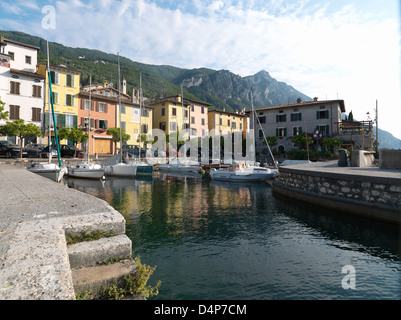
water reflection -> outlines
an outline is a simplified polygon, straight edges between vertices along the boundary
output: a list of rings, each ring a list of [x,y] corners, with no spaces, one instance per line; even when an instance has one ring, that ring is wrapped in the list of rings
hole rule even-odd
[[[133,250],[148,264],[158,266],[153,277],[154,282],[161,279],[163,283],[157,299],[401,299],[400,280],[399,229],[385,224],[374,223],[358,218],[341,215],[337,212],[321,211],[315,207],[310,207],[273,196],[270,185],[266,183],[232,183],[208,181],[196,174],[176,175],[155,173],[153,177],[130,179],[108,179],[104,182],[66,179],[67,185],[105,200],[124,215],[127,222],[127,235],[133,240]],[[357,290],[347,291],[341,288],[342,266],[353,264],[357,271]]]

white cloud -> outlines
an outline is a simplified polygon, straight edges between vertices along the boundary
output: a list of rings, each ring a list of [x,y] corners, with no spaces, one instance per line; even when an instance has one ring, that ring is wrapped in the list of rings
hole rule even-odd
[[[243,76],[253,74],[264,69],[279,81],[284,81],[307,95],[323,99],[344,98],[348,110],[352,110],[357,117],[365,117],[367,110],[371,113],[377,98],[382,106],[382,124],[399,137],[401,133],[398,122],[401,117],[400,80],[400,40],[398,23],[375,12],[363,13],[350,3],[329,12],[329,6],[335,2],[273,0],[268,2],[263,0],[244,1],[198,0],[187,0],[176,2],[157,0],[91,0],[87,1],[68,0],[56,2],[57,16],[57,29],[52,33],[39,30],[39,35],[66,45],[94,48],[113,53],[118,52],[136,61],[155,64],[168,64],[185,68],[203,67],[226,69]],[[31,32],[38,29],[21,22],[21,31]]]

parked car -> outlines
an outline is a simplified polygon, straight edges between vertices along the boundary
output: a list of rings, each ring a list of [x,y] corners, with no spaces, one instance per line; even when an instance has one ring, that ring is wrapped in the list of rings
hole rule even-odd
[[[135,145],[127,145],[122,148],[123,153],[127,153],[133,156],[138,157],[139,157],[139,147]],[[142,148],[141,151],[141,158],[144,158],[146,155],[146,150]]]
[[[166,152],[162,151],[157,150],[159,149],[152,148],[148,148],[146,151],[146,156],[149,157],[166,157]]]
[[[43,148],[38,155],[39,158],[48,158],[49,156],[49,146],[48,146],[44,148]],[[53,146],[52,147],[51,151],[52,153],[52,158],[57,158],[58,156],[57,147]]]
[[[38,158],[39,156],[39,155],[46,146],[44,144],[30,143],[25,148],[25,149],[27,152],[27,156],[29,157]]]
[[[18,157],[20,156],[21,148],[18,146],[8,141],[0,141],[0,155],[4,156],[7,158]],[[27,152],[24,150],[23,149],[22,156],[23,157],[27,157]]]
[[[60,151],[61,157],[75,157],[75,155],[79,158],[83,158],[84,156],[84,152],[81,150],[75,148],[75,147],[67,145],[60,145]]]

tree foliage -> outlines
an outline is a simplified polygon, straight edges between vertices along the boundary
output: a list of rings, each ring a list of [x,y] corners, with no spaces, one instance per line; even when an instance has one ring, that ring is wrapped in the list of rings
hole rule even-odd
[[[41,132],[40,128],[36,126],[37,125],[31,123],[25,124],[24,120],[20,119],[12,122],[7,121],[5,126],[2,127],[0,131],[2,135],[19,137],[20,141],[20,158],[22,159],[23,144],[24,140],[24,139],[32,137],[40,136]]]
[[[107,131],[107,135],[112,136],[112,140],[115,144],[116,147],[117,145],[117,143],[120,142],[120,128],[116,127],[117,128],[109,128]],[[126,133],[124,128],[121,128],[121,138],[122,142],[127,142],[131,137],[130,135]],[[117,150],[117,148],[114,149]]]

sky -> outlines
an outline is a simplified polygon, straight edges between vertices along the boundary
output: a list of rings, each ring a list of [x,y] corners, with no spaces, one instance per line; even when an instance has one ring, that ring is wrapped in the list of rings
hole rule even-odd
[[[227,0],[60,0],[0,0],[0,29],[21,31],[72,47],[84,47],[121,55],[138,62],[160,65],[170,65],[182,68],[197,68],[204,67],[218,70],[225,69],[242,76],[252,75],[262,70],[268,71],[273,78],[288,84],[310,97],[317,97],[321,100],[343,99],[348,113],[352,111],[355,119],[361,120],[374,119],[377,100],[380,128],[390,132],[401,140],[401,76],[400,41],[401,37],[400,16],[400,0],[320,0]],[[47,11],[49,5],[55,10]]]

